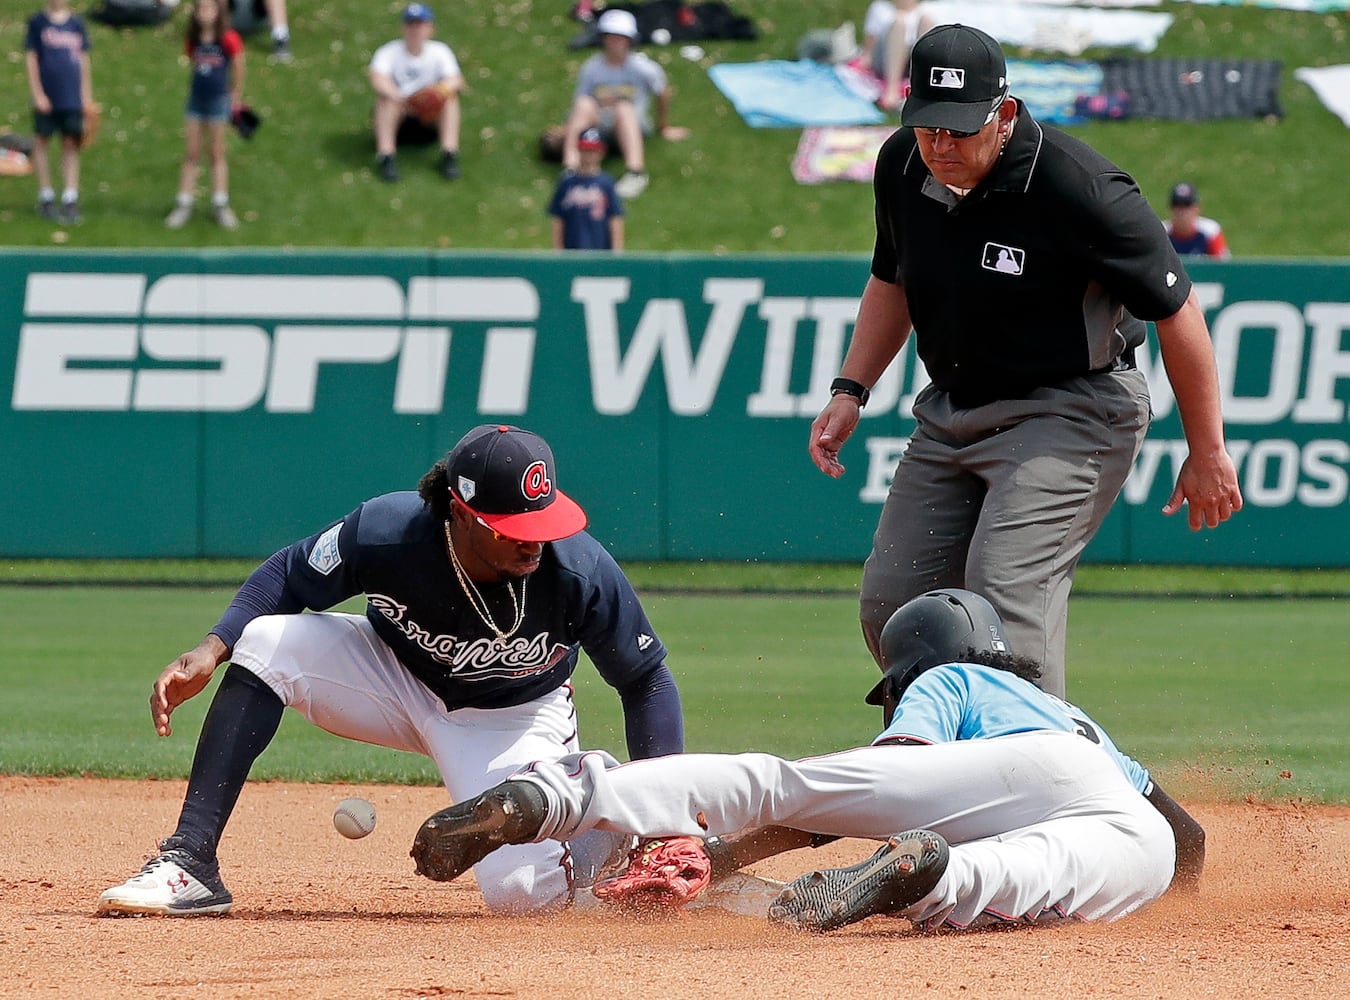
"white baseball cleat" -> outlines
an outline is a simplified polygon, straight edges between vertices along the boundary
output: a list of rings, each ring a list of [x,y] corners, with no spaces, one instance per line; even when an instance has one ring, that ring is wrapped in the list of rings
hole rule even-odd
[[[105,916],[128,915],[156,915],[179,916],[222,915],[230,909],[234,899],[221,880],[216,865],[204,865],[182,848],[171,848],[152,858],[134,875],[121,885],[108,889],[100,896],[97,913]]]

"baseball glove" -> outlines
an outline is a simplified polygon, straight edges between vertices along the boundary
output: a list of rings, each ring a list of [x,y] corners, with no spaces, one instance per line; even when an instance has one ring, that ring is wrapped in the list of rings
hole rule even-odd
[[[417,91],[408,98],[406,104],[407,113],[426,126],[435,127],[439,122],[441,111],[447,99],[453,96],[454,91],[446,82],[442,81]]]
[[[83,133],[80,143],[81,147],[88,147],[93,143],[99,132],[101,125],[101,107],[96,104],[86,105],[83,111]]]
[[[679,908],[699,895],[711,882],[712,863],[701,841],[692,837],[683,836],[642,842],[633,850],[626,870],[596,883],[592,889],[593,895],[600,900],[632,909],[666,909]]]
[[[248,104],[240,104],[233,108],[231,114],[231,124],[240,136],[244,139],[252,139],[262,122],[261,118]]]

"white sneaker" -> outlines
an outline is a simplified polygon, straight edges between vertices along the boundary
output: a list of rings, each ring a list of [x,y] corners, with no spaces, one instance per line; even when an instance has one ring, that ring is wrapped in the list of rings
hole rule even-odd
[[[628,171],[621,176],[615,185],[617,193],[624,199],[636,198],[644,192],[650,182],[648,176],[645,172],[633,171]]]
[[[236,215],[232,210],[229,205],[214,206],[213,213],[215,221],[222,227],[229,230],[237,229],[239,223]]]
[[[180,229],[187,223],[191,216],[192,212],[192,205],[190,204],[176,204],[165,220],[166,227],[172,229]]]
[[[97,911],[98,915],[131,915],[154,914],[176,916],[224,914],[232,907],[232,897],[219,877],[216,865],[204,866],[185,850],[174,848],[150,859],[140,871],[121,885],[108,889],[100,896]]]

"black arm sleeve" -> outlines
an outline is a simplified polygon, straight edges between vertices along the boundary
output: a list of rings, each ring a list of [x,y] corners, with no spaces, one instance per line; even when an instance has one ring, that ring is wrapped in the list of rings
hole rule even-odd
[[[682,707],[677,686],[668,668],[662,663],[639,678],[633,683],[618,690],[624,714],[626,742],[630,759],[635,760],[683,752],[684,746]]]
[[[211,632],[217,635],[231,651],[247,624],[255,618],[263,615],[300,613],[304,605],[287,590],[288,548],[275,553],[256,568],[243,584]]]
[[[1197,891],[1204,863],[1205,847],[1205,835],[1203,827],[1155,783],[1146,798],[1167,821],[1173,830],[1177,846],[1173,886],[1188,891]]]

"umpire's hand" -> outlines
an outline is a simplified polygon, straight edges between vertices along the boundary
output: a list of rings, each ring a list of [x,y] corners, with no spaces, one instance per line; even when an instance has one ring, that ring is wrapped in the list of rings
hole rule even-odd
[[[814,421],[811,427],[808,448],[812,459],[820,470],[833,478],[840,478],[846,469],[838,460],[838,453],[859,423],[861,407],[858,398],[844,394],[840,394],[833,397]]]
[[[183,654],[166,667],[154,684],[150,700],[151,718],[159,736],[171,736],[170,714],[181,704],[202,691],[209,683],[216,668],[228,658],[229,651],[216,635],[210,634],[195,648]]]
[[[1225,449],[1220,448],[1207,455],[1189,454],[1183,463],[1173,492],[1163,508],[1163,513],[1170,516],[1180,510],[1184,503],[1188,508],[1188,520],[1191,530],[1198,531],[1205,527],[1213,529],[1242,508],[1243,503],[1235,466]]]

